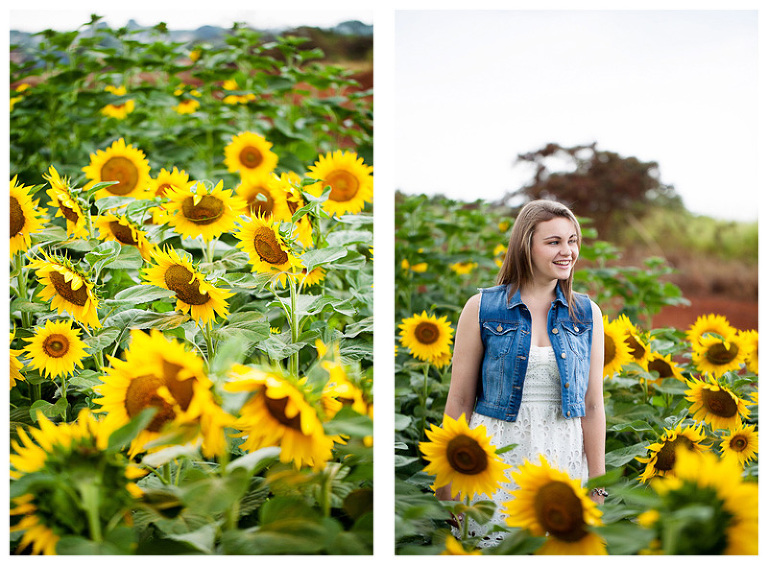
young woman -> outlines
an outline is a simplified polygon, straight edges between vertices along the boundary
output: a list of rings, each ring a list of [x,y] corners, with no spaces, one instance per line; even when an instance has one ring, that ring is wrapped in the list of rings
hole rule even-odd
[[[602,381],[604,336],[601,311],[587,296],[572,292],[573,274],[581,243],[581,231],[577,220],[568,207],[554,201],[536,200],[524,206],[514,223],[506,256],[497,279],[498,286],[485,289],[468,300],[460,316],[456,332],[451,383],[444,413],[455,419],[464,413],[473,427],[484,424],[495,446],[518,445],[504,454],[505,462],[518,467],[526,459],[538,464],[539,454],[544,454],[551,465],[567,471],[572,478],[585,479],[605,474],[605,418]],[[503,525],[505,516],[497,509],[492,521],[482,528],[470,520],[470,532],[480,536],[495,523]],[[493,496],[498,507],[511,497],[506,489],[514,490],[514,483],[507,483]],[[450,499],[449,484],[436,492],[440,499]],[[498,534],[480,545],[494,545],[502,539]],[[594,501],[602,502],[601,490],[590,493]]]

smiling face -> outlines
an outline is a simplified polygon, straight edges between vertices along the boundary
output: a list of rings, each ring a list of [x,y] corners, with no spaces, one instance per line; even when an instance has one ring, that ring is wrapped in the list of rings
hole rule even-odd
[[[554,280],[565,280],[569,278],[579,253],[579,238],[577,229],[569,218],[557,217],[552,219],[538,223],[532,236],[531,247],[531,256],[534,280],[538,282],[546,282]]]

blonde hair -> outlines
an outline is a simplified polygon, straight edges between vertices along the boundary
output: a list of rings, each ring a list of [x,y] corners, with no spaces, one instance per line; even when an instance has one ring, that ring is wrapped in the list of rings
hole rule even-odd
[[[531,255],[533,236],[536,227],[539,223],[560,217],[569,219],[573,224],[577,234],[579,249],[581,245],[582,237],[579,222],[571,210],[563,204],[552,200],[535,200],[526,204],[519,212],[512,229],[506,254],[496,281],[500,285],[505,284],[509,285],[509,295],[512,296],[515,292],[533,281],[533,264]],[[572,287],[574,273],[572,269],[567,279],[557,281],[566,299],[572,319],[581,316],[582,312],[576,313]]]

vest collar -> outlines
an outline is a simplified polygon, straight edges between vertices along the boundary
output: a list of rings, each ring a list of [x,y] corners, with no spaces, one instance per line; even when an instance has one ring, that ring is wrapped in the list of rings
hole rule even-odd
[[[507,308],[511,309],[518,306],[524,305],[521,295],[519,287],[507,304]],[[558,282],[555,288],[556,292],[556,296],[554,302],[560,302],[561,305],[567,308],[568,305],[563,292]]]

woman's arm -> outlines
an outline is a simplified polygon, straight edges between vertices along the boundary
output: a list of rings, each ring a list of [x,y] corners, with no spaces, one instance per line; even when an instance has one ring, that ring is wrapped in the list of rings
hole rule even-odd
[[[451,382],[446,402],[445,414],[457,420],[463,412],[468,422],[475,404],[477,384],[481,369],[482,359],[484,349],[481,341],[479,321],[479,304],[480,294],[471,297],[467,302],[458,321],[453,353]]]
[[[458,419],[463,413],[469,422],[475,403],[477,384],[480,373],[484,348],[480,337],[479,316],[479,303],[480,295],[475,295],[468,300],[460,316],[455,337],[452,365],[452,375],[444,413],[454,419]],[[436,489],[435,495],[442,500],[451,500],[450,484]]]
[[[581,420],[583,433],[585,454],[587,458],[589,477],[593,478],[605,474],[605,456],[606,422],[603,395],[604,334],[602,314],[598,306],[592,302],[593,322],[593,330],[589,376],[589,381],[585,397],[586,414]],[[600,502],[602,498],[594,495],[593,499]]]

